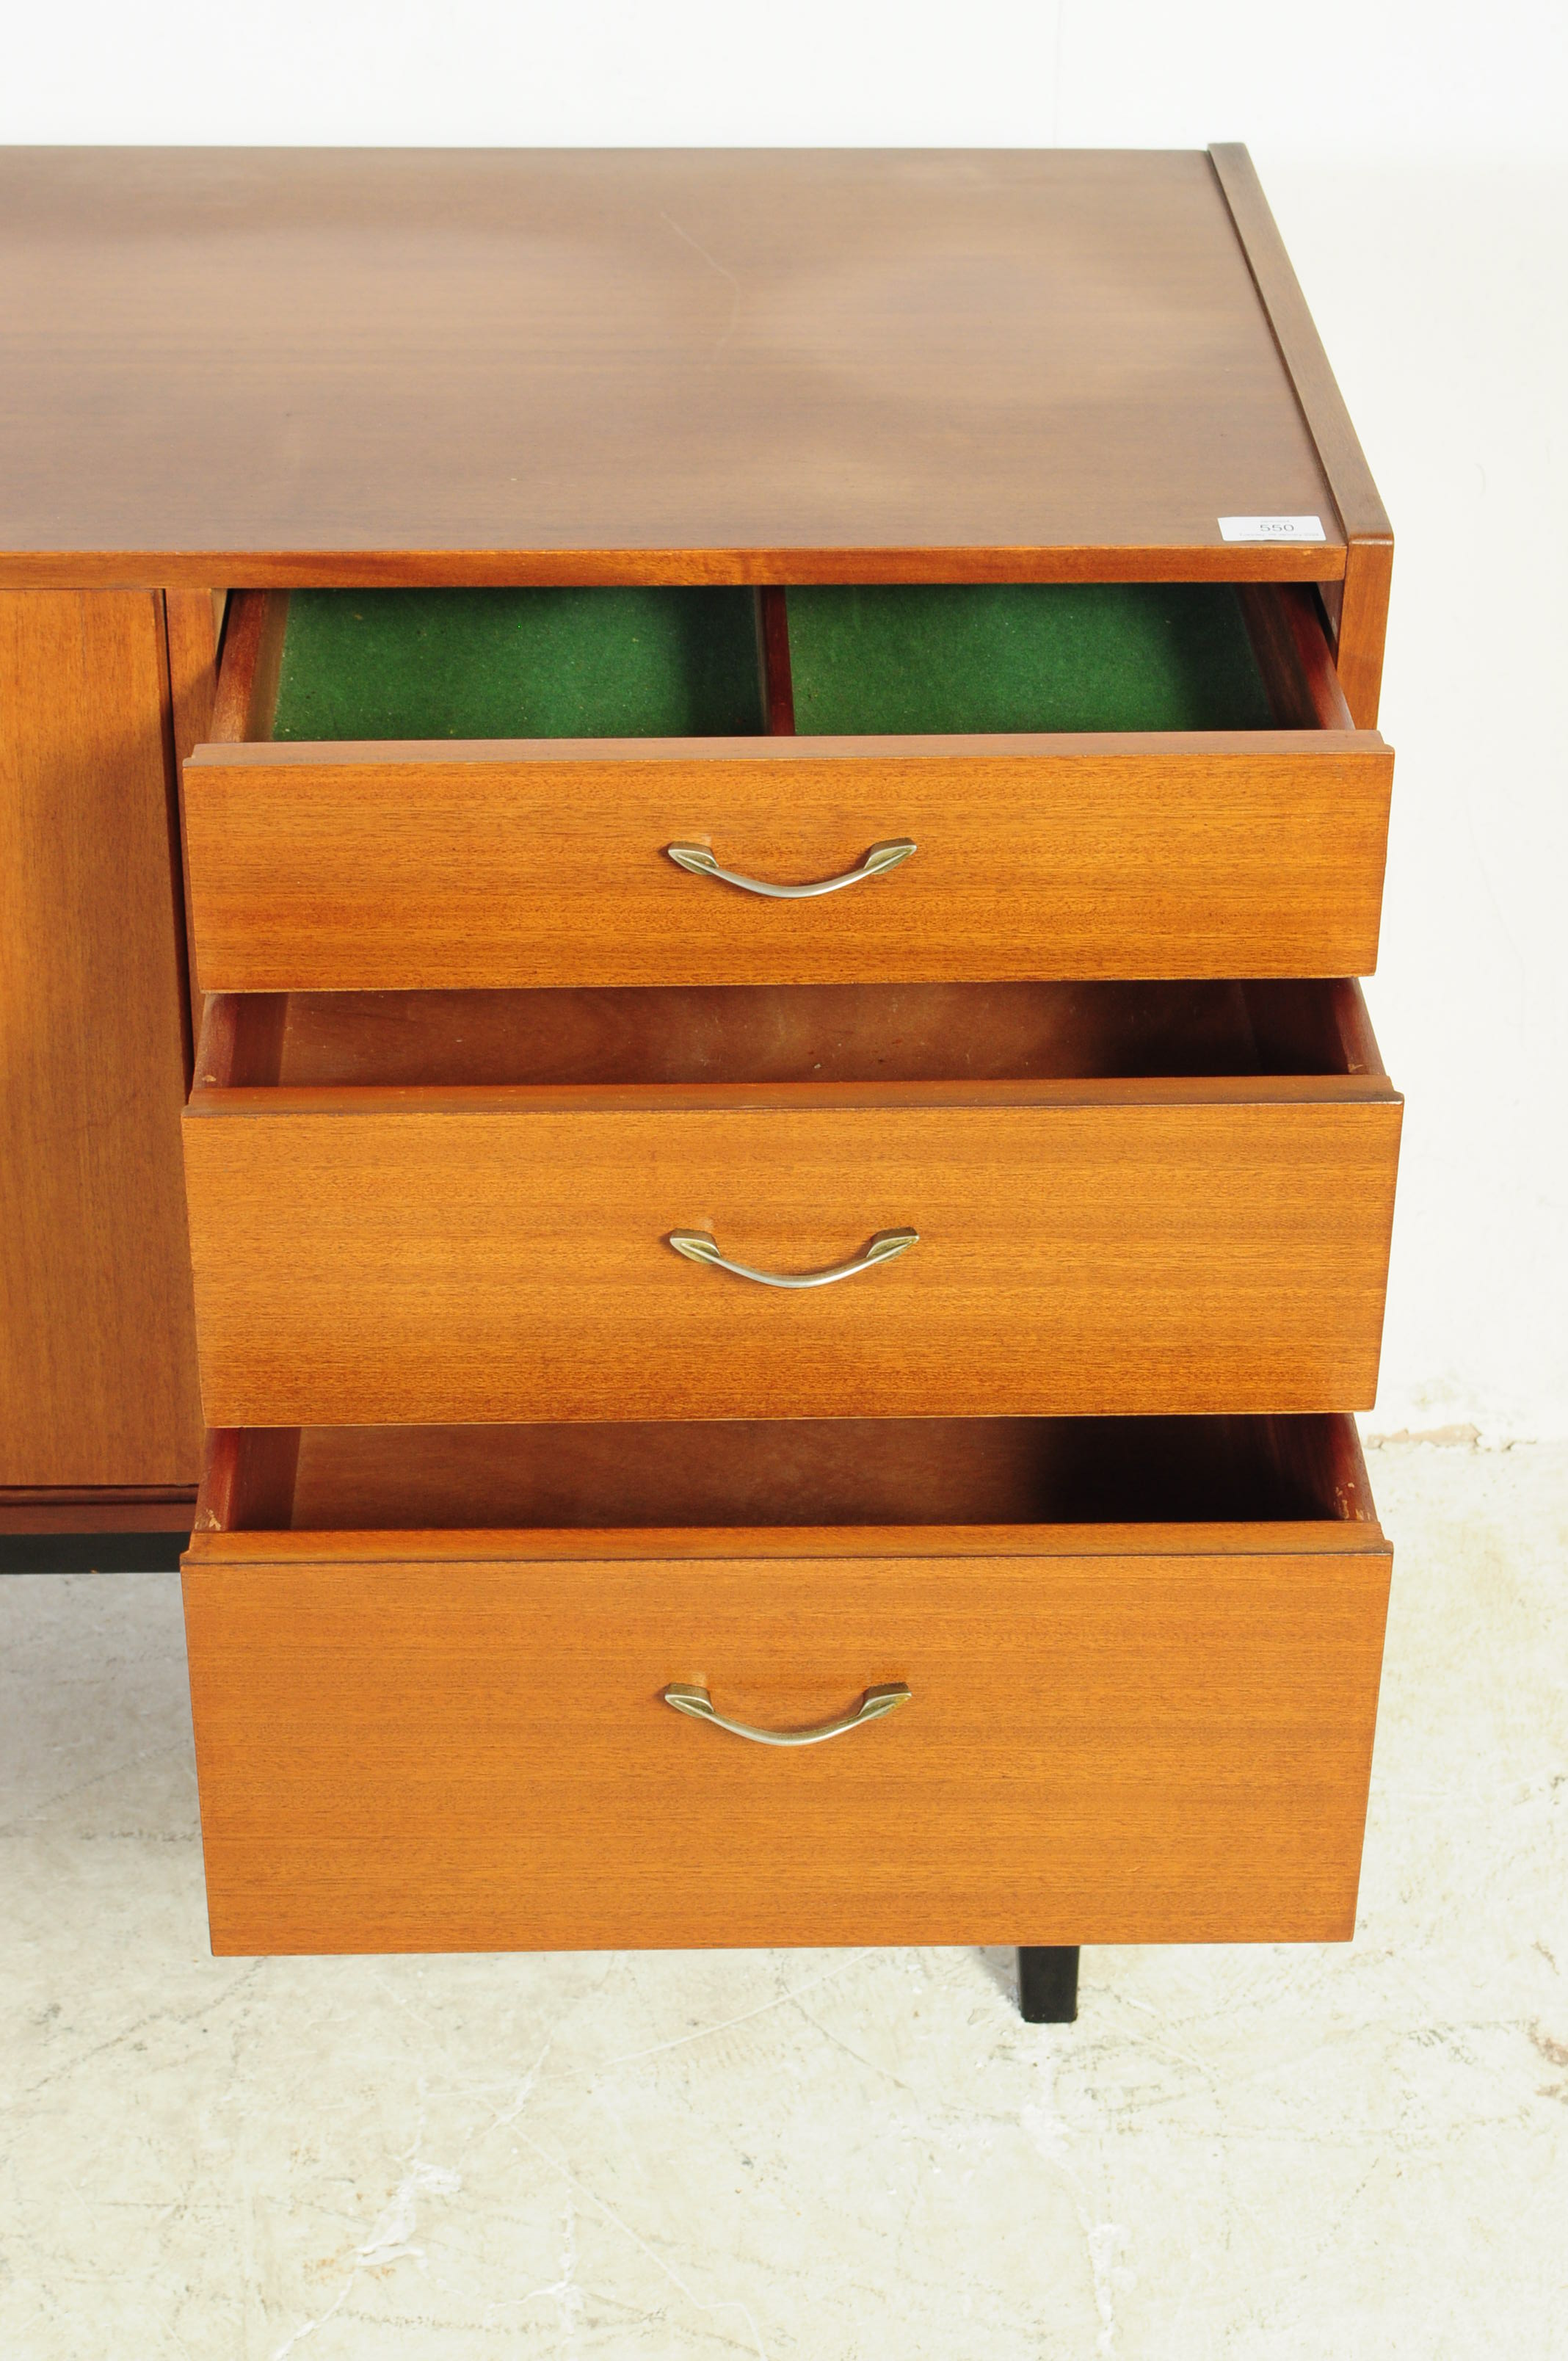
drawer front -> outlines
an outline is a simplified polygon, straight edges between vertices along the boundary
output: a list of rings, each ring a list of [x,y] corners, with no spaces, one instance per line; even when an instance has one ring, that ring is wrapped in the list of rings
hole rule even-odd
[[[265,1535],[197,1537],[185,1573],[186,1612],[213,1948],[223,1952],[793,1944],[1326,1940],[1352,1935],[1390,1562],[1382,1541],[1308,1525],[1271,1551],[1234,1551],[1119,1528],[1024,1555],[1016,1535],[978,1554],[907,1555],[908,1533],[839,1534],[837,1548],[693,1559],[656,1534],[619,1557],[552,1555],[558,1535],[450,1537],[433,1562],[415,1535],[287,1535],[270,1563]],[[795,1730],[850,1712],[872,1685],[905,1683],[907,1704],[819,1745],[755,1744],[671,1710],[660,1695],[673,1682],[703,1686],[718,1712],[751,1725]]]
[[[1294,730],[1158,736],[476,743],[455,746],[233,744],[202,748],[185,769],[185,810],[197,970],[203,990],[257,991],[1076,978],[1332,976],[1370,973],[1376,959],[1393,756],[1375,732]],[[776,899],[676,866],[670,845],[707,847],[720,867],[767,884],[819,883],[855,873],[874,845],[905,839],[916,849],[896,866],[816,897]]]
[[[186,1114],[188,1189],[206,1419],[211,1426],[490,1421],[1324,1411],[1370,1406],[1376,1389],[1401,1109],[1383,1077],[1300,1082],[981,1086],[810,1093],[752,1092],[627,1093],[215,1091]],[[872,1234],[906,1227],[919,1234],[907,1252],[833,1285],[787,1291],[683,1258],[666,1242],[672,1231],[706,1232],[745,1266],[795,1276],[859,1256]]]

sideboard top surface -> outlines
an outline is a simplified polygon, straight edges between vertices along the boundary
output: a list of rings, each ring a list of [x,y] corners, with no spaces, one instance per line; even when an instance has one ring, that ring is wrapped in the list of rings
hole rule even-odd
[[[0,149],[0,583],[712,580],[1343,575],[1347,533],[1213,161],[1201,152],[180,150]],[[1320,516],[1319,546],[1226,545],[1221,516]]]

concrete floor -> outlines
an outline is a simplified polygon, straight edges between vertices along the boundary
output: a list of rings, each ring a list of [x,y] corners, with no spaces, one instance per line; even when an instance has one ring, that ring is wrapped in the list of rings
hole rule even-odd
[[[1025,2028],[1014,2014],[1011,1953],[939,1951],[215,1961],[207,1955],[177,1580],[163,1575],[0,1579],[0,1955],[5,2028],[0,2057],[0,2351],[11,2361],[261,2361],[601,2354],[637,2361],[728,2354],[821,2361],[1114,2356],[1135,2360],[1568,2356],[1568,1445],[1492,1451],[1398,1443],[1371,1454],[1374,1486],[1398,1554],[1357,1938],[1350,1949],[1088,1950],[1076,2028]]]

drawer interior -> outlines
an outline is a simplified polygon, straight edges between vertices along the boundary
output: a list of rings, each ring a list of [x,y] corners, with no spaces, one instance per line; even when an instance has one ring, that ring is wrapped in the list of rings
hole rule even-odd
[[[719,1528],[1206,1522],[1376,1521],[1353,1420],[1324,1417],[850,1420],[285,1429],[230,1431],[214,1437],[197,1527],[226,1531]]]
[[[665,588],[328,590],[237,594],[230,603],[214,739],[326,741],[746,737],[762,733],[857,736],[1350,729],[1313,592],[1304,585],[1114,584],[824,587],[778,590]]]
[[[1338,982],[765,986],[213,995],[197,1074],[203,1086],[383,1087],[929,1082],[1382,1073],[1382,1064],[1358,984]]]

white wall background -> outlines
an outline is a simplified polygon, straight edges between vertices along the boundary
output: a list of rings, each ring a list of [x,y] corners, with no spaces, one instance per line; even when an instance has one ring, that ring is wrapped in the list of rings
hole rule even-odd
[[[1395,522],[1398,557],[1382,728],[1399,752],[1381,972],[1369,994],[1389,1066],[1409,1095],[1383,1381],[1374,1432],[1473,1422],[1496,1440],[1568,1431],[1568,10],[1562,0],[1376,0],[1321,16],[1263,0],[795,0],[762,10],[736,0],[277,0],[247,11],[195,0],[83,0],[11,13],[0,85],[0,139],[12,142],[1201,146],[1238,137],[1249,142]],[[214,335],[232,291],[214,290]]]

